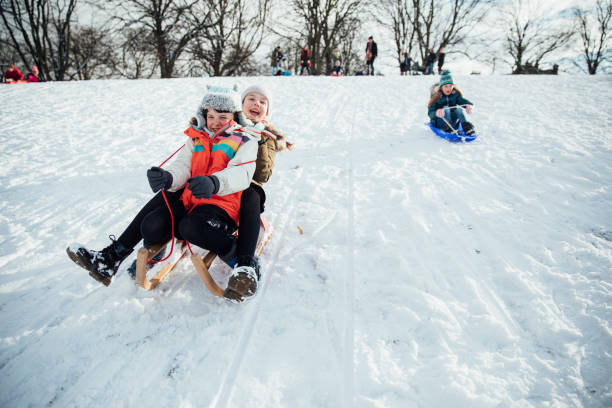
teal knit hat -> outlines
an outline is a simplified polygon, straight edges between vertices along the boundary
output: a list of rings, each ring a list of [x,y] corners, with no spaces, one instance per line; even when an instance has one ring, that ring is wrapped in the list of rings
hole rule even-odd
[[[441,75],[440,78],[440,86],[447,84],[453,84],[453,80],[449,70],[444,70]]]

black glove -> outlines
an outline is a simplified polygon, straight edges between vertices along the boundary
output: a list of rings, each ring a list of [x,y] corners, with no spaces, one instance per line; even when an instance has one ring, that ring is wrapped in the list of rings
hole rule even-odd
[[[210,198],[214,194],[218,193],[220,184],[217,177],[213,175],[209,176],[199,176],[193,177],[188,180],[188,184],[187,188],[191,191],[196,198]]]
[[[147,172],[147,176],[151,189],[156,192],[162,189],[169,189],[172,185],[173,177],[171,173],[158,167],[151,167]]]

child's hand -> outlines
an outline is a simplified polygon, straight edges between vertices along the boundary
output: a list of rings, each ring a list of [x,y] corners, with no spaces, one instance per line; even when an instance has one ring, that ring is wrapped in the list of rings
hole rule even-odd
[[[173,179],[172,173],[158,167],[151,167],[147,172],[147,177],[151,188],[153,192],[157,192],[162,189],[167,189],[171,187]]]
[[[469,104],[465,106],[465,109],[468,114],[471,114],[472,112],[472,107],[473,109],[472,105],[469,105]]]
[[[219,190],[220,183],[217,177],[213,175],[209,176],[197,176],[189,178],[187,188],[192,191],[192,194],[197,198],[210,198],[214,194],[216,194]]]
[[[439,118],[443,118],[444,116],[444,109],[440,108],[441,109],[436,110],[436,116]]]

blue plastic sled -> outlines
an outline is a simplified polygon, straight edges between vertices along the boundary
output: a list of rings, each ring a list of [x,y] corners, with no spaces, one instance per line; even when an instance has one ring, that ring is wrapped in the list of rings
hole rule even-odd
[[[459,134],[448,133],[436,127],[430,122],[428,124],[431,129],[434,133],[440,137],[445,139],[451,142],[470,142],[474,140],[479,136],[475,134],[467,136],[464,132],[461,125],[459,127]]]

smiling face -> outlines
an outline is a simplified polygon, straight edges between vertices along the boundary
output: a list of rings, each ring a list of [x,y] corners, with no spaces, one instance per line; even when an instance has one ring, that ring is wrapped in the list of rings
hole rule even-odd
[[[255,123],[260,122],[266,118],[268,114],[268,102],[267,98],[263,94],[253,92],[246,95],[243,101],[242,105],[242,109],[245,116],[249,119]]]
[[[226,123],[233,119],[234,114],[229,112],[219,112],[212,108],[208,108],[206,112],[206,125],[209,130],[213,132],[216,132],[222,128]]]
[[[449,95],[450,95],[453,89],[453,84],[443,84],[441,88],[444,95],[448,96]]]

